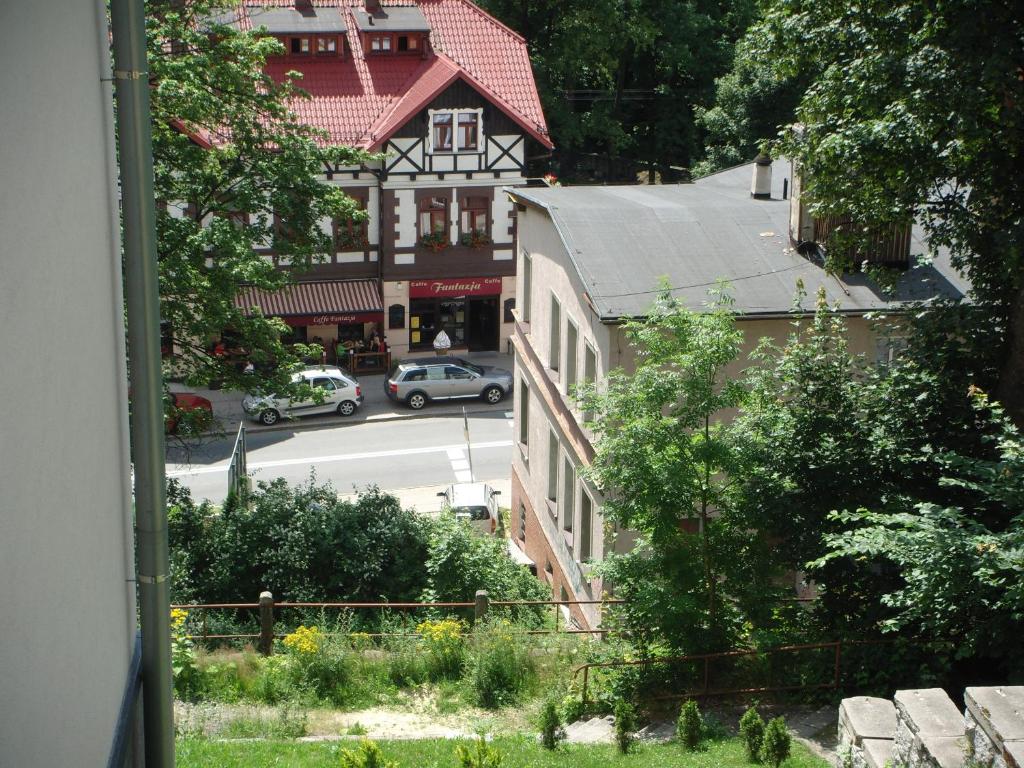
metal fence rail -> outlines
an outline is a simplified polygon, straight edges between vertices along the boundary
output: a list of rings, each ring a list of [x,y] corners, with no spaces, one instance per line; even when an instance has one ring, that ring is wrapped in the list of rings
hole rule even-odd
[[[259,602],[247,603],[176,604],[170,607],[188,611],[202,611],[202,634],[185,635],[188,639],[204,641],[213,640],[259,640],[264,649],[272,638],[281,638],[286,634],[274,631],[273,612],[290,609],[412,611],[422,609],[474,609],[474,622],[482,619],[491,608],[538,607],[554,607],[554,629],[529,630],[514,633],[520,635],[566,634],[570,635],[587,634],[602,637],[615,631],[604,629],[584,629],[559,623],[560,608],[578,605],[616,605],[625,602],[618,599],[590,600],[490,600],[486,592],[480,591],[474,601],[420,602],[307,602],[275,601],[264,598]],[[206,615],[209,610],[260,610],[260,633],[207,633]],[[418,633],[360,633],[355,634],[376,638],[395,636],[417,636]]]

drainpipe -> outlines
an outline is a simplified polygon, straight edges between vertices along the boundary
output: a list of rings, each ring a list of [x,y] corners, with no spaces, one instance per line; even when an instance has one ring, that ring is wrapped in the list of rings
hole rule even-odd
[[[152,146],[143,0],[110,0],[122,202],[123,254],[132,399],[131,443],[135,474],[136,572],[142,640],[142,665],[145,756],[146,768],[174,768],[173,683],[171,667],[168,566],[169,562],[165,489],[164,427],[159,329],[159,305]]]

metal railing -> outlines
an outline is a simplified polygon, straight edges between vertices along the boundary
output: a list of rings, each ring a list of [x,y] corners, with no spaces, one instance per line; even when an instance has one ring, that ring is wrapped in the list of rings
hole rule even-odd
[[[142,656],[141,632],[136,632],[134,647],[127,674],[106,768],[130,768],[136,765],[141,765],[141,740],[139,736],[141,724]]]
[[[263,603],[176,604],[171,608],[189,611],[202,611],[202,633],[186,635],[188,639],[205,642],[212,640],[252,640],[271,637],[284,637],[285,633],[275,632],[272,612],[291,609],[408,611],[437,609],[474,610],[474,622],[482,619],[491,608],[523,608],[551,606],[554,610],[554,629],[527,630],[515,634],[532,635],[559,634],[588,634],[598,636],[609,634],[613,630],[573,628],[560,621],[560,608],[582,605],[617,605],[625,601],[616,599],[586,600],[489,600],[485,592],[480,592],[475,601],[445,602],[307,602],[273,601],[269,606],[273,611],[260,611],[260,633],[235,633],[219,634],[206,632],[206,616],[208,610],[249,610],[256,611],[268,607]],[[374,638],[397,636],[414,636],[418,633],[390,632],[368,633],[353,633]]]
[[[698,689],[688,690],[680,693],[657,697],[664,699],[691,698],[740,694],[811,690],[825,688],[834,689],[839,688],[842,647],[843,641],[779,646],[764,649],[740,650],[679,656],[655,657],[643,659],[585,663],[573,669],[573,682],[582,671],[581,697],[587,701],[590,670],[597,669],[630,666],[679,665],[690,663],[701,663],[703,667],[703,685]],[[833,652],[832,679],[824,682],[774,685],[769,681],[767,685],[738,688],[716,689],[711,688],[711,664],[716,660],[758,656],[770,657],[775,654],[829,649]]]

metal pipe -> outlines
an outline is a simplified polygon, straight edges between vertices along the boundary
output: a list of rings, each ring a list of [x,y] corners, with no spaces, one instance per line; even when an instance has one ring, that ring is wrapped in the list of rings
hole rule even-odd
[[[142,636],[142,667],[145,749],[146,768],[172,768],[174,764],[173,685],[171,662],[168,567],[169,563],[165,490],[164,427],[159,329],[160,320],[149,85],[143,0],[110,0],[122,200],[122,220],[129,358],[132,395],[131,441],[135,475],[135,518],[139,607]]]

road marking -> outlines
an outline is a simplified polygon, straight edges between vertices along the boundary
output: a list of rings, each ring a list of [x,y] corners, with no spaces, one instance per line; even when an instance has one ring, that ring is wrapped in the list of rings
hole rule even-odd
[[[447,453],[449,460],[455,461],[464,457],[464,450],[460,447],[458,448],[454,448],[448,449]]]
[[[466,470],[459,470],[455,471],[456,481],[460,483],[467,483],[472,482],[472,476],[468,469]]]
[[[458,451],[461,459],[463,446],[459,444],[450,445],[345,454],[340,454],[261,462],[248,462],[248,470],[264,469],[277,467],[296,466],[360,460],[436,453],[447,454],[452,451]],[[218,465],[198,468],[176,469],[166,472],[166,477],[178,477],[228,472],[229,465],[226,463]],[[513,446],[511,440],[475,443],[471,446],[476,449],[506,448]]]

